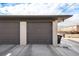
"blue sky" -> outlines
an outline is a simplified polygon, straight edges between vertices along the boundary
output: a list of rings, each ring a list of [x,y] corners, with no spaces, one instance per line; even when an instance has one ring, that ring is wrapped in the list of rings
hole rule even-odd
[[[69,15],[78,14],[79,12],[79,3],[0,3],[0,15]]]
[[[74,16],[68,19],[63,22],[62,22],[57,25],[61,27],[65,26],[69,26],[77,24],[79,24],[79,17],[78,19],[79,13],[79,3],[46,3],[48,2],[44,3],[34,3],[28,2],[30,3],[0,3],[0,15],[74,15]]]
[[[70,15],[77,14],[79,13],[79,3],[73,3],[69,4],[67,3],[63,3],[65,4],[60,4],[58,8],[58,10],[61,10],[61,14],[66,14]]]

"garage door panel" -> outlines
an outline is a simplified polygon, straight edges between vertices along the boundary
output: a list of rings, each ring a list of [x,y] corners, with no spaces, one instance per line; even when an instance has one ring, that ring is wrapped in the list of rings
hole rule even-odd
[[[8,21],[2,22],[0,22],[0,44],[19,44],[20,39],[19,38],[19,22],[16,22],[18,20],[15,20],[15,22],[7,22]]]
[[[27,39],[29,45],[29,43],[32,44],[51,44],[52,40],[51,42],[52,38],[51,40],[51,23],[28,23],[28,27],[27,25],[28,29],[27,33],[28,35],[28,41]]]

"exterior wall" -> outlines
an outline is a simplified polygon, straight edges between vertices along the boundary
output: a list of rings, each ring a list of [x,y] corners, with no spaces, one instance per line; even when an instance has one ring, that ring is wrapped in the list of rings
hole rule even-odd
[[[54,46],[58,45],[57,44],[57,21],[54,21],[59,19],[57,18],[59,18],[66,19],[63,17],[69,18],[67,17],[72,17],[70,16],[63,16],[59,15],[61,16],[55,16],[55,15],[50,17],[48,16],[43,16],[45,17],[41,16],[40,17],[38,16],[33,16],[35,17],[31,16],[33,17],[28,16],[30,17],[24,16],[2,16],[1,15],[0,20],[2,19],[1,23],[2,22],[6,22],[4,21],[8,19],[9,23],[11,19],[12,23],[14,19],[15,20],[19,21],[20,25],[20,32],[19,30],[20,35],[17,35],[21,37],[19,37],[20,39],[20,45],[26,45],[27,43],[27,22],[25,22],[30,20],[31,22],[33,19],[33,22],[37,22],[37,21],[40,22],[38,21],[43,22],[51,22],[52,20],[52,41]],[[45,21],[42,21],[43,18]],[[29,18],[28,19],[28,20],[25,19]],[[35,18],[35,21],[34,20]],[[37,19],[38,20],[36,20],[36,19]],[[40,21],[40,19],[41,19],[41,20]],[[60,19],[60,20],[61,20],[62,19]],[[19,28],[18,27],[18,29],[19,29]],[[51,33],[50,32],[50,34],[51,34]]]
[[[20,24],[20,45],[26,45],[27,43],[27,32],[26,34],[27,30],[27,22],[25,21],[21,21]],[[53,46],[57,46],[57,21],[52,21],[52,40]],[[42,22],[42,21],[41,20],[41,22]],[[46,20],[46,22],[47,22],[47,21]],[[50,34],[51,34],[51,33],[50,32]]]
[[[26,20],[22,21],[19,20],[20,21],[20,45],[26,45],[27,44],[27,23]],[[57,21],[52,21],[52,42],[53,42],[53,44],[55,46],[57,45]],[[45,22],[48,22],[48,20],[46,20]],[[3,21],[4,23],[5,21]],[[41,23],[42,21],[40,21]],[[43,21],[44,22],[44,21]],[[51,33],[50,34],[51,34]]]
[[[65,34],[65,38],[79,38],[79,25],[76,25],[72,26],[64,28],[59,29],[58,32],[61,33]]]
[[[65,34],[65,38],[79,38],[79,34]]]
[[[71,27],[69,27],[60,29],[60,31],[69,31],[67,32],[73,31],[77,31],[77,27],[75,26]]]
[[[77,25],[77,30],[79,33],[79,25]]]
[[[29,20],[27,24],[27,21],[20,21],[20,45],[27,45],[27,39],[28,41],[27,37],[28,33],[27,35],[27,25],[30,21]],[[35,23],[40,23],[38,22],[37,22],[34,20]],[[45,23],[49,22],[47,21],[45,21]],[[43,22],[41,21],[39,21],[42,22],[43,24],[44,20]],[[50,34],[51,36],[51,31]],[[33,20],[32,21],[33,23]],[[50,26],[51,26],[51,25],[50,24]],[[52,30],[52,29],[51,28],[51,30]],[[51,37],[50,36],[50,38],[51,38]],[[39,40],[38,39],[38,41],[39,41]],[[49,41],[49,40],[48,39],[48,41]]]
[[[25,21],[20,21],[20,45],[26,45],[27,44],[26,40],[27,42],[27,33],[26,35],[27,31],[27,22]]]
[[[52,41],[54,46],[57,46],[57,21],[52,21]]]
[[[60,33],[72,33],[76,34],[79,33],[79,25],[76,25],[72,26],[63,28],[59,28],[58,31]]]

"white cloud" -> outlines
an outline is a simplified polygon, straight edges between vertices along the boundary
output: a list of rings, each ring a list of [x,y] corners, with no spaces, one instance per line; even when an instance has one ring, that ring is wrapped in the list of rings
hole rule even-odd
[[[62,3],[60,4],[60,3],[20,3],[20,4],[14,6],[6,6],[6,7],[4,7],[0,10],[0,12],[2,12],[6,10],[8,11],[7,14],[9,14],[10,13],[10,15],[71,15],[71,14],[79,13],[78,11],[75,10],[74,12],[72,9],[74,9],[74,7],[76,7],[76,6],[74,6],[74,4],[71,3],[71,4],[66,5],[70,8],[66,8],[66,6],[63,6],[64,3],[63,4]],[[72,11],[69,12],[68,10],[70,9],[70,10],[72,10]],[[71,7],[70,5],[72,5]],[[63,7],[61,8],[61,6]],[[5,12],[4,14],[6,14]],[[65,11],[64,8],[65,8]],[[60,6],[60,5],[62,5]],[[77,7],[79,7],[77,6]],[[58,8],[58,7],[60,7]],[[77,8],[78,9],[78,8]],[[63,10],[64,10],[64,11]],[[68,12],[67,12],[68,11]]]
[[[79,14],[75,14],[70,18],[66,19],[65,21],[58,24],[59,27],[63,26],[63,27],[67,26],[78,25],[79,25]]]
[[[10,7],[7,6],[3,8],[1,8],[1,10],[2,12],[6,10],[9,11],[7,12],[11,14],[9,15],[55,15],[59,14],[57,9],[56,11],[55,9],[58,5],[59,4],[46,3],[47,4],[41,3],[34,3],[30,4],[26,3],[27,4],[21,4],[14,6],[8,6]]]
[[[8,3],[6,2],[13,3],[17,3],[15,2],[20,3],[28,3],[29,2],[36,3],[40,2],[39,3],[41,2],[42,3],[48,2],[46,3],[79,3],[79,0],[0,0],[1,3],[4,2]]]

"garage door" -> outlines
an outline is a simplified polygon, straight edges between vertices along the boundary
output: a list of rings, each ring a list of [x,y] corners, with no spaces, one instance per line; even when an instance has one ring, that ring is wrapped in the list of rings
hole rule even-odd
[[[6,20],[2,21],[0,19],[0,44],[19,44],[19,23],[16,19],[16,21],[9,21],[11,20],[5,21]]]
[[[28,38],[27,43],[30,44],[52,44],[51,31],[52,31],[51,28],[51,23],[34,23],[30,22],[32,23],[28,23],[27,30],[28,28],[27,32],[28,36],[26,37]]]

